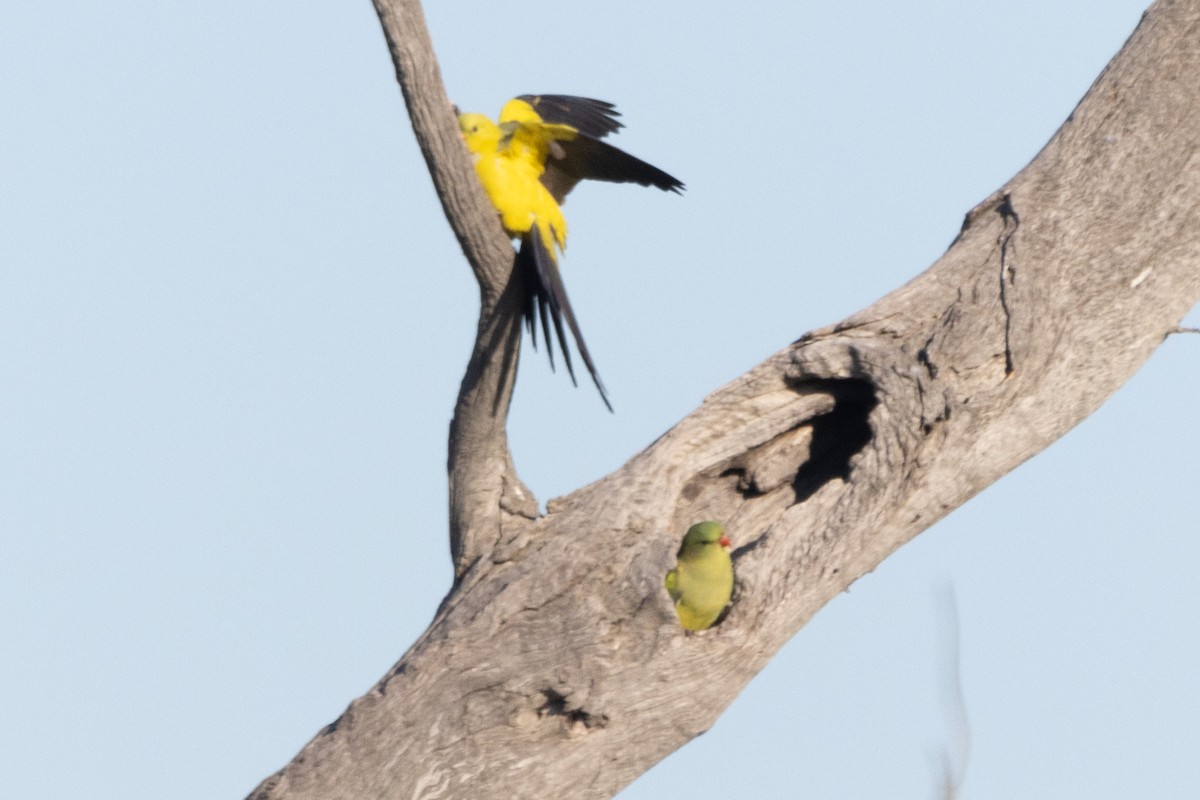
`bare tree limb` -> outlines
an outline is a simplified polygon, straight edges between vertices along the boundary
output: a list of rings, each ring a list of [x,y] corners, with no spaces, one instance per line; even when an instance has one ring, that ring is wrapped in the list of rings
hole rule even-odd
[[[476,341],[456,404],[449,440],[450,542],[457,583],[471,567],[506,542],[511,546],[537,512],[537,501],[517,476],[508,446],[505,425],[519,360],[521,324],[516,286],[511,281],[514,253],[492,207],[475,178],[472,163],[460,139],[456,118],[445,92],[419,0],[374,0],[417,139],[445,212],[481,287],[481,311]]]
[[[504,492],[493,483],[467,497],[457,483],[462,576],[431,626],[386,676],[251,796],[260,800],[483,797],[608,798],[667,754],[709,727],[752,677],[822,606],[907,541],[1074,426],[1128,379],[1200,296],[1200,0],[1159,0],[1036,160],[968,214],[959,235],[939,262],[904,286],[839,324],[810,333],[722,389],[615,473],[552,504],[548,514],[499,537],[492,523]],[[737,543],[735,603],[723,623],[695,636],[681,631],[661,583],[683,529],[705,517],[722,520]],[[402,79],[413,69],[405,52],[429,52],[411,42],[415,4],[376,0]],[[451,457],[452,473],[508,463],[501,413],[495,413],[490,435]],[[471,185],[464,161],[455,179]]]

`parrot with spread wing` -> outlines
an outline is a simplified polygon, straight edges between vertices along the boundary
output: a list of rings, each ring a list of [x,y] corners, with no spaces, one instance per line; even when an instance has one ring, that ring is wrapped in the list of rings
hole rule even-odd
[[[504,231],[520,241],[514,275],[520,283],[522,314],[536,345],[539,319],[552,369],[554,365],[553,341],[550,330],[552,325],[572,381],[576,382],[564,324],[569,329],[581,357],[607,408],[612,408],[569,301],[558,266],[558,256],[566,247],[567,229],[561,206],[568,192],[582,179],[639,184],[681,194],[684,185],[671,175],[601,140],[623,126],[612,103],[567,95],[523,95],[507,102],[496,123],[483,114],[467,113],[458,115],[462,137],[473,157],[477,176],[499,214]]]

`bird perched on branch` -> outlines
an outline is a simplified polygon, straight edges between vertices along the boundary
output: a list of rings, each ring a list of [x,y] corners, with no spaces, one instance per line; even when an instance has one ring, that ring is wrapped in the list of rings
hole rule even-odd
[[[690,527],[677,554],[677,567],[666,574],[665,586],[674,603],[682,627],[695,631],[707,629],[715,623],[731,599],[734,580],[732,561],[729,553],[730,541],[720,523],[705,520]]]
[[[497,124],[483,114],[467,113],[458,115],[461,134],[475,161],[476,172],[508,235],[521,239],[513,277],[520,282],[522,313],[536,347],[538,319],[552,368],[554,364],[552,325],[572,381],[576,382],[564,325],[569,328],[581,357],[607,408],[613,410],[582,335],[559,271],[557,258],[566,245],[567,225],[560,207],[569,191],[582,179],[641,184],[681,194],[684,185],[671,175],[601,140],[623,126],[612,103],[567,95],[521,95],[504,105]]]

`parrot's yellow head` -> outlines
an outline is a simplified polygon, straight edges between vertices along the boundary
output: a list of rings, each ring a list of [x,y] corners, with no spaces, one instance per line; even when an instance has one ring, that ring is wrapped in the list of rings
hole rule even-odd
[[[477,155],[481,155],[495,151],[501,137],[501,129],[485,115],[476,113],[463,113],[458,118],[461,135],[469,151]]]

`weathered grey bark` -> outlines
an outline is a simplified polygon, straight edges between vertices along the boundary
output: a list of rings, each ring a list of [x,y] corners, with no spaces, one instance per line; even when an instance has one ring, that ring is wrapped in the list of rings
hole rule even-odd
[[[960,236],[932,268],[851,319],[805,336],[708,398],[702,406],[612,475],[555,502],[546,516],[532,520],[532,500],[516,478],[504,438],[504,420],[515,369],[518,328],[503,291],[512,257],[457,142],[416,0],[376,0],[416,129],[453,226],[481,283],[484,309],[478,345],[458,403],[451,439],[452,547],[458,579],[431,626],[385,677],[250,796],[281,798],[609,797],[671,751],[706,729],[777,650],[832,598],[908,540],[1074,426],[1128,379],[1200,296],[1200,0],[1164,0],[1154,6],[1069,119],[1030,165],[967,215]],[[680,630],[661,584],[686,526],[704,518],[723,519],[738,543],[736,600],[723,624],[694,636]]]
[[[473,166],[460,138],[453,107],[447,97],[418,0],[374,0],[417,139],[449,221],[480,284],[481,308],[476,344],[461,387],[451,428],[449,455],[450,495],[450,543],[457,584],[471,565],[494,552],[502,537],[512,538],[512,521],[521,528],[537,515],[537,502],[517,476],[508,446],[505,423],[516,375],[521,332],[516,293],[508,290],[514,252],[494,210],[474,176]]]

